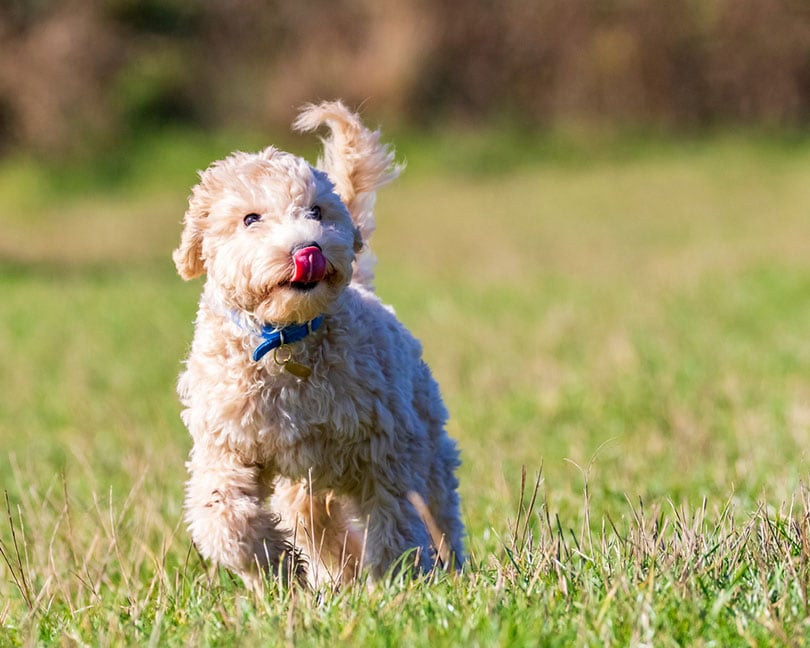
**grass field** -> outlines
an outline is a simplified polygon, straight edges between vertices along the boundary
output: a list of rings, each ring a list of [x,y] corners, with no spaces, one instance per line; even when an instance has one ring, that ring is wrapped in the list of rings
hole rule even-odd
[[[810,143],[722,137],[700,142],[567,149],[515,141],[497,146],[488,140],[415,142],[403,147],[411,165],[404,177],[381,194],[378,206],[378,290],[421,339],[451,411],[450,431],[462,448],[461,493],[471,558],[460,576],[317,592],[271,587],[266,597],[256,600],[229,574],[209,570],[193,551],[181,520],[184,462],[190,443],[179,417],[173,384],[190,339],[199,283],[183,284],[169,262],[194,170],[225,150],[220,142],[146,148],[113,178],[54,172],[16,160],[0,170],[0,495],[0,646],[13,645],[559,645],[801,645],[810,637]]]

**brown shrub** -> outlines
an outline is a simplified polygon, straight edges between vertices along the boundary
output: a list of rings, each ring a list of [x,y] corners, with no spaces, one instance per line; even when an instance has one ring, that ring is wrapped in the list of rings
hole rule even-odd
[[[0,4],[0,144],[11,141],[43,151],[74,151],[85,143],[120,138],[173,121],[213,127],[231,124],[286,125],[301,102],[339,96],[356,105],[367,100],[371,111],[389,121],[485,120],[502,115],[529,125],[549,125],[570,120],[687,128],[726,121],[798,127],[810,121],[810,7],[805,0],[500,0],[311,0],[209,0],[203,4],[179,0],[45,0]]]

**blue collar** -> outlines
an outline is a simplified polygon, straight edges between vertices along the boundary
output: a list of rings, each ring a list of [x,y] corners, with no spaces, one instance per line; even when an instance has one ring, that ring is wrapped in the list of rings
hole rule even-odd
[[[271,350],[276,349],[286,344],[290,344],[302,340],[321,326],[323,322],[323,316],[321,315],[306,323],[287,326],[280,329],[273,325],[269,324],[263,325],[259,334],[262,341],[254,350],[252,355],[253,361],[258,361]]]

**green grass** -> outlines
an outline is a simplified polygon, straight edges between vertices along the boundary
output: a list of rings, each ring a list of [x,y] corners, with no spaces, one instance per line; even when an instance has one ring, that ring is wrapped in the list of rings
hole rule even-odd
[[[179,418],[173,385],[189,341],[199,283],[185,284],[175,275],[169,259],[194,173],[222,143],[172,139],[168,154],[151,142],[110,179],[89,167],[71,172],[8,164],[0,170],[0,484],[9,499],[0,501],[0,645],[470,645],[791,645],[810,641],[810,465],[810,143],[724,137],[703,141],[585,147],[489,140],[406,140],[400,147],[411,165],[404,177],[381,194],[378,205],[378,290],[422,341],[451,411],[450,429],[462,448],[461,493],[471,559],[459,577],[314,592],[270,586],[266,596],[256,600],[225,572],[210,571],[193,551],[182,523],[183,464],[190,444]]]

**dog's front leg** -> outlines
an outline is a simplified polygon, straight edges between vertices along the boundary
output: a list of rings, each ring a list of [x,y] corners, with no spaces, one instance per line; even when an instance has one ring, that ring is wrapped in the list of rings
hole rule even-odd
[[[433,565],[431,545],[428,530],[417,512],[405,495],[382,488],[378,484],[373,495],[365,499],[360,508],[367,521],[367,539],[364,555],[364,564],[369,566],[375,578],[382,577],[390,567],[396,565],[395,572],[412,568],[419,572],[428,572]]]
[[[278,528],[278,518],[264,504],[265,494],[259,466],[246,465],[237,457],[221,449],[195,445],[187,466],[191,475],[187,483],[186,506],[186,517],[193,541],[203,556],[239,574],[248,585],[255,588],[260,586],[262,574],[271,574],[277,570],[285,577],[288,571],[299,569],[285,531]]]

